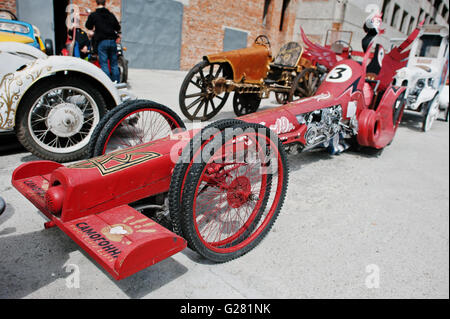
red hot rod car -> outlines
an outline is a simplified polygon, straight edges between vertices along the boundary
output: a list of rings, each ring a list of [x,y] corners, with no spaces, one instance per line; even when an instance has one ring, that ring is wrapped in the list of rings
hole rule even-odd
[[[392,141],[401,119],[404,106],[404,88],[390,85],[395,72],[406,63],[403,52],[419,33],[416,29],[407,40],[384,57],[375,77],[366,78],[372,44],[367,48],[362,64],[352,60],[341,60],[329,73],[315,95],[280,107],[255,113],[236,119],[218,121],[202,129],[183,131],[184,125],[178,116],[167,107],[148,101],[127,102],[120,110],[104,118],[93,135],[91,152],[96,157],[67,166],[47,161],[29,162],[17,168],[12,177],[13,185],[49,218],[46,227],[57,226],[85,250],[116,279],[121,279],[158,262],[182,250],[188,245],[202,256],[216,262],[225,262],[241,256],[256,246],[270,230],[282,207],[287,187],[289,170],[286,158],[286,151],[325,147],[332,153],[340,153],[352,143],[380,150]]]

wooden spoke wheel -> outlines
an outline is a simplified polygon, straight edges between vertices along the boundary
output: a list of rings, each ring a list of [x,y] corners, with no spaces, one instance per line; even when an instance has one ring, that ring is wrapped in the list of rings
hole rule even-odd
[[[225,77],[224,73],[225,69],[223,64],[215,63],[210,63],[207,61],[202,61],[189,71],[181,87],[179,98],[179,102],[182,113],[191,121],[207,121],[216,115],[223,107],[228,99],[229,93],[225,91],[218,95],[214,91],[214,80]]]
[[[320,84],[320,76],[319,72],[315,69],[311,68],[308,68],[303,70],[299,73],[294,80],[289,95],[289,101],[293,101],[301,98],[313,96],[317,90]]]

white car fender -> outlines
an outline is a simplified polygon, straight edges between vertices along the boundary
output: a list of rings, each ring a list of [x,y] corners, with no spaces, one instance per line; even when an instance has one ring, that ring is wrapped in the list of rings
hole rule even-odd
[[[28,64],[27,67],[13,73],[6,74],[1,80],[0,85],[0,129],[13,129],[15,122],[15,114],[23,96],[36,82],[43,78],[54,75],[59,72],[76,72],[84,74],[98,81],[110,94],[115,102],[115,106],[121,103],[121,97],[115,85],[105,73],[99,68],[93,64],[79,58],[63,56],[51,56],[44,59],[38,59]]]
[[[422,104],[423,103],[430,101],[434,98],[436,93],[438,92],[437,90],[430,87],[425,87],[420,93],[415,104],[418,106]]]

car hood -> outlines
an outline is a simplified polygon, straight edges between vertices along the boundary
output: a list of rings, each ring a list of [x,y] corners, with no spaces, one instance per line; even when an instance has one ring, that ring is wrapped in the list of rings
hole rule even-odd
[[[15,42],[28,44],[29,43],[34,43],[34,39],[24,35],[15,34],[13,33],[0,31],[0,42]]]

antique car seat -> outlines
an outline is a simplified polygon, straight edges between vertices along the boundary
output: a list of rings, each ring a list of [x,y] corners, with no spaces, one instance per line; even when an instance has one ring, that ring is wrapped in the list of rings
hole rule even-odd
[[[277,67],[288,68],[295,68],[301,56],[303,49],[299,43],[295,42],[288,42],[280,48],[279,52],[275,58],[272,64]]]
[[[266,79],[266,83],[274,83],[280,80],[282,72],[285,70],[294,70],[297,66],[300,59],[303,51],[303,47],[299,43],[295,42],[288,42],[280,48],[279,52],[272,63],[270,65],[270,70],[268,78]]]

